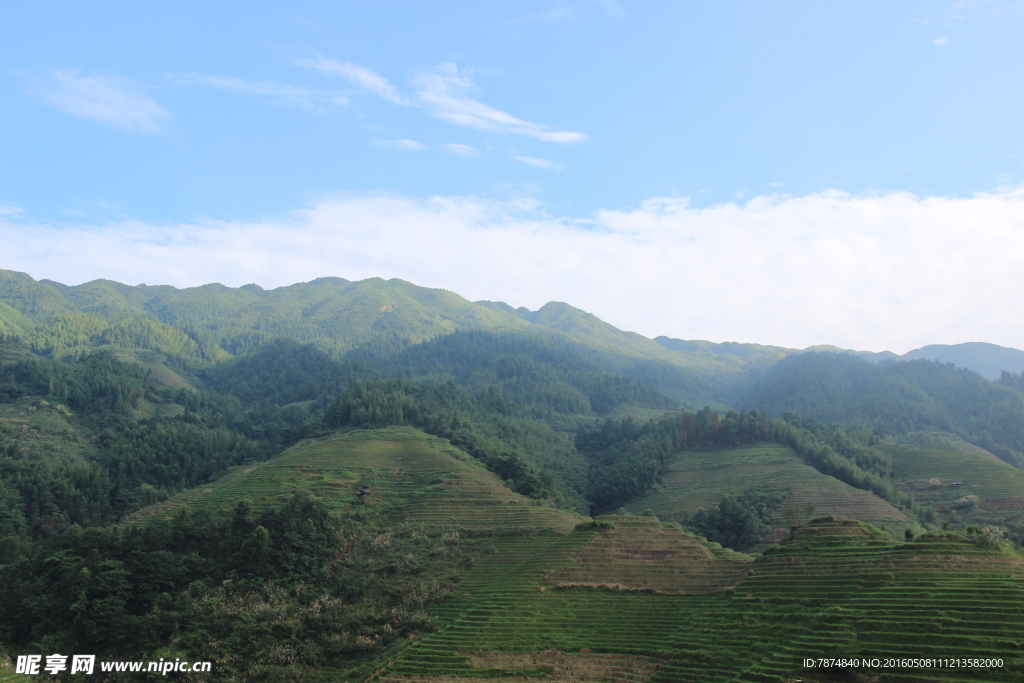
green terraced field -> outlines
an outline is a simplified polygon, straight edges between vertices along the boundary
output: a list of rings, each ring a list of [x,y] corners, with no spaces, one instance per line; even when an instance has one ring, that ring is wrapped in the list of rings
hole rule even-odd
[[[318,442],[297,445],[263,464],[239,468],[208,486],[194,489],[134,515],[131,521],[170,516],[174,508],[184,503],[194,510],[226,511],[240,500],[248,500],[256,509],[282,503],[296,492],[305,490],[337,508],[365,507],[393,513],[398,521],[455,527],[510,530],[518,528],[566,533],[584,518],[526,498],[506,488],[499,478],[460,450],[443,440],[408,427],[396,427],[373,430],[359,430]],[[359,490],[369,490],[369,494],[359,495]]]
[[[4,659],[0,665],[0,683],[28,683],[38,677],[15,673],[15,667],[13,662],[8,659]]]
[[[677,524],[661,523],[650,517],[607,516],[598,520],[613,522],[617,527],[591,540],[575,557],[578,564],[550,572],[544,577],[546,582],[560,587],[575,586],[598,586],[653,590],[670,593],[704,593],[733,587],[747,575],[754,558],[705,541],[685,532]]]
[[[638,531],[665,528],[652,518],[614,519],[622,525],[610,533],[584,528],[563,537],[509,539],[464,579],[459,596],[437,613],[443,627],[411,645],[376,679],[385,683],[481,683],[495,680],[561,683],[592,681],[712,682],[797,681],[1019,681],[1024,673],[1024,561],[1008,548],[980,537],[930,535],[912,543],[901,543],[852,521],[827,517],[797,529],[790,539],[753,563],[750,575],[734,589],[695,595],[601,588],[557,587],[548,580],[572,568],[596,539],[633,532],[639,550],[651,545]],[[860,668],[860,679],[848,670],[803,669],[803,658],[1003,658],[1001,669]],[[612,554],[604,554],[609,565],[619,560]]]
[[[893,478],[921,502],[935,507],[971,523],[998,524],[1008,518],[1017,517],[1024,513],[1024,471],[981,455],[956,451],[926,450],[894,444],[886,447],[893,460]],[[962,500],[970,496],[978,497],[976,501]]]
[[[872,493],[854,488],[803,463],[789,447],[777,445],[758,445],[732,449],[689,450],[678,453],[662,477],[665,482],[660,488],[626,507],[635,514],[649,508],[662,518],[671,518],[680,514],[691,515],[701,508],[708,508],[716,504],[728,493],[737,493],[754,486],[789,494],[771,522],[775,528],[764,545],[776,542],[784,538],[792,524],[808,517],[805,511],[807,505],[813,506],[813,516],[831,515],[870,522],[898,535],[909,527],[917,532],[923,531],[902,512]]]

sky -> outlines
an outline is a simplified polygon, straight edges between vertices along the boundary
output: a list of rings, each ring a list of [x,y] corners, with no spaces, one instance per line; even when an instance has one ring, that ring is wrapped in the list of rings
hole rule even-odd
[[[0,1],[0,267],[74,285],[101,277],[131,284],[282,286],[323,276],[394,278],[533,309],[555,299],[582,308],[621,328],[652,336],[765,343],[800,348],[816,344],[899,353],[931,343],[983,341],[1024,349],[1024,267],[1024,3],[1019,0],[933,1],[730,1],[524,0],[520,2],[63,2]]]

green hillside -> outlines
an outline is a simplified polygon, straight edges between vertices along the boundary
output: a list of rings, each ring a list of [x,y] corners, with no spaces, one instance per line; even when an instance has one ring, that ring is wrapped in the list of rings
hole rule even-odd
[[[985,456],[957,451],[928,450],[893,444],[884,448],[892,457],[893,479],[905,489],[913,492],[915,499],[933,507],[945,521],[960,525],[992,525],[1011,529],[1017,542],[1023,541],[1021,512],[1024,507],[1024,471]]]
[[[860,680],[851,668],[805,669],[803,658],[939,658],[956,648],[960,657],[1002,659],[1001,669],[856,667],[867,681],[1009,681],[1018,679],[1024,663],[1018,648],[1024,624],[1017,606],[1024,594],[1020,581],[1024,568],[1021,558],[986,537],[964,535],[932,536],[913,543],[898,543],[857,523],[826,517],[798,529],[781,547],[750,565],[749,575],[733,589],[687,595],[632,588],[561,587],[550,582],[586,561],[592,566],[599,556],[586,549],[614,531],[580,530],[562,538],[505,545],[464,578],[464,593],[443,609],[444,627],[409,646],[377,679],[386,683],[477,682],[496,680],[589,681],[831,681]],[[662,527],[655,518],[607,518],[608,522],[649,531],[638,534],[632,553],[652,567],[678,560],[644,553],[650,533]],[[606,563],[618,562],[614,554],[603,553]]]
[[[991,452],[1015,466],[1024,466],[1024,392],[986,380],[976,372],[933,361],[919,360],[877,365],[849,355],[833,353],[811,353],[790,356],[779,362],[754,383],[743,399],[746,406],[780,416],[788,412],[822,421],[877,429],[888,434],[901,435],[919,432],[945,432]]]
[[[921,530],[906,514],[872,493],[851,486],[822,473],[800,460],[791,448],[780,445],[757,445],[740,448],[688,450],[677,452],[662,475],[662,483],[656,490],[629,504],[626,508],[636,514],[650,508],[659,518],[686,521],[702,508],[706,509],[719,503],[727,494],[738,494],[749,489],[782,494],[783,500],[776,505],[770,520],[771,530],[760,547],[784,538],[790,526],[813,516],[832,515],[869,522],[901,535],[906,528]]]
[[[1002,371],[1019,373],[1024,371],[1024,351],[982,342],[969,342],[955,345],[932,344],[908,352],[901,357],[910,360],[918,359],[935,360],[945,363],[952,363],[959,367],[968,368],[993,381],[998,379]]]
[[[224,478],[198,489],[187,491],[161,504],[137,512],[130,521],[142,521],[154,516],[170,519],[178,506],[186,503],[191,510],[217,513],[232,510],[239,501],[246,501],[256,510],[283,504],[297,492],[316,496],[332,509],[373,511],[403,522],[452,528],[502,530],[523,529],[567,532],[584,518],[533,501],[506,488],[499,478],[463,452],[443,440],[405,426],[382,429],[358,430],[339,436],[294,446],[279,456],[256,465],[239,468]]]

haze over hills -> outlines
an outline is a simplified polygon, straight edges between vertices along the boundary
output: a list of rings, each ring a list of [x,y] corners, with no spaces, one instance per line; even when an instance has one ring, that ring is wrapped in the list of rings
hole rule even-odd
[[[998,380],[1002,371],[1019,373],[1024,372],[1024,351],[999,346],[983,342],[968,342],[963,344],[949,345],[933,344],[905,353],[902,358],[911,360],[915,359],[936,360],[973,370],[990,380]]]

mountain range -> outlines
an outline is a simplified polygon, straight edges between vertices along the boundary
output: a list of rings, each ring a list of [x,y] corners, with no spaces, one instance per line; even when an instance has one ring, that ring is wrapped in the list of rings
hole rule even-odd
[[[651,681],[909,681],[903,662],[945,662],[953,650],[968,664],[913,665],[913,681],[1011,681],[1024,670],[1020,577],[1024,569],[1024,353],[989,344],[931,345],[906,354],[643,337],[559,301],[532,311],[394,280],[323,278],[282,288],[133,286],[102,280],[73,286],[0,270],[0,681],[32,681],[14,669],[39,653],[93,652],[101,661],[209,661],[215,681],[379,681],[383,683]]]
[[[797,349],[752,343],[681,340],[660,336],[653,339],[616,328],[591,314],[561,302],[550,302],[536,311],[488,301],[471,302],[449,291],[421,287],[398,279],[375,278],[354,282],[332,276],[266,291],[255,283],[234,289],[216,283],[182,290],[168,285],[126,285],[102,279],[71,287],[51,280],[36,280],[24,273],[0,270],[0,333],[22,336],[37,352],[59,358],[112,343],[136,354],[143,349],[191,362],[214,362],[251,352],[270,339],[285,338],[308,343],[338,355],[379,342],[413,344],[461,330],[513,331],[549,334],[582,344],[627,374],[642,374],[649,363],[674,365],[692,383],[689,390],[677,387],[671,392],[693,405],[734,406],[739,388],[783,358],[801,352],[847,353],[874,363],[918,359],[932,359],[970,369],[993,381],[1003,371],[1024,373],[1024,351],[980,342],[951,345],[930,345],[902,354],[851,350],[825,345]],[[705,385],[694,391],[693,383]]]

